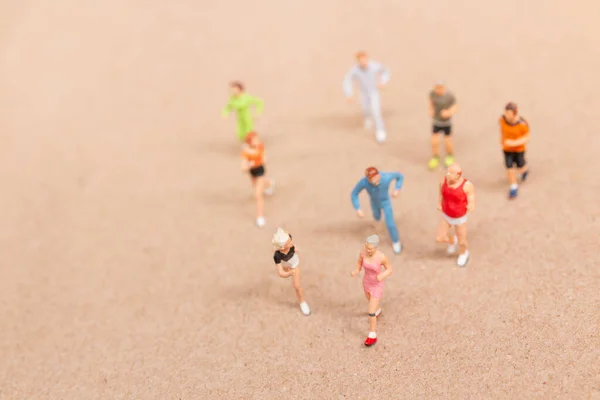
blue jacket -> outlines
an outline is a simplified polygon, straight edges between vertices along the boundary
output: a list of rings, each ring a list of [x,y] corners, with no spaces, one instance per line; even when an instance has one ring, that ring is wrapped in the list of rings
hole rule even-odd
[[[372,204],[376,206],[383,206],[384,203],[390,201],[389,188],[390,183],[394,180],[396,180],[395,190],[400,190],[403,184],[404,178],[402,174],[398,172],[380,172],[380,180],[379,185],[374,185],[370,183],[366,177],[363,177],[354,188],[351,194],[351,198],[352,204],[355,210],[361,209],[358,196],[361,191],[366,189],[370,197]]]

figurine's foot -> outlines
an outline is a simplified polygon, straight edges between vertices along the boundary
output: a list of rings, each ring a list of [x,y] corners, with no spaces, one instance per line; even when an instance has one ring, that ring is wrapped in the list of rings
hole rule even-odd
[[[256,225],[259,227],[264,227],[266,223],[266,222],[265,218],[261,216],[262,217],[257,217],[256,221]]]
[[[271,178],[269,187],[265,189],[263,193],[268,196],[270,196],[274,194],[275,185],[275,181],[272,179]]]
[[[367,347],[374,345],[377,341],[376,333],[374,332],[370,332],[364,343]]]
[[[384,143],[386,139],[386,132],[382,130],[376,132],[376,138],[377,142],[382,143]]]
[[[397,243],[393,243],[392,247],[395,254],[400,254],[402,251],[402,244],[399,242],[395,242]]]
[[[305,300],[304,302],[300,303],[300,308],[303,314],[307,316],[311,314],[311,310],[309,306]]]
[[[461,267],[465,267],[467,264],[469,260],[470,255],[468,250],[461,254],[459,255],[457,261],[457,266]]]
[[[517,197],[518,193],[518,188],[514,188],[514,187],[510,189],[509,194],[509,199],[513,199]]]
[[[446,155],[444,162],[446,167],[447,167],[451,166],[454,162],[454,156],[452,155]]]
[[[428,163],[428,168],[431,170],[435,169],[439,166],[440,162],[440,160],[438,156],[435,156],[431,158]]]
[[[364,128],[368,130],[372,128],[373,124],[373,120],[369,117],[368,117],[364,119]]]

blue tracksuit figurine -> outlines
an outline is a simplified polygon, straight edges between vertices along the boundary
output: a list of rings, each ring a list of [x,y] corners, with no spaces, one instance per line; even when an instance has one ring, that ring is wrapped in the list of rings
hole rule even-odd
[[[365,172],[365,176],[357,184],[354,188],[351,194],[352,205],[360,218],[365,217],[361,209],[358,196],[361,191],[366,189],[369,195],[374,219],[380,222],[381,218],[381,211],[383,211],[387,228],[393,243],[393,249],[396,254],[400,253],[402,249],[398,232],[394,219],[392,205],[389,193],[389,186],[392,181],[396,180],[395,190],[392,193],[392,197],[396,197],[403,184],[404,178],[402,174],[398,172],[380,172],[374,167],[368,167]]]

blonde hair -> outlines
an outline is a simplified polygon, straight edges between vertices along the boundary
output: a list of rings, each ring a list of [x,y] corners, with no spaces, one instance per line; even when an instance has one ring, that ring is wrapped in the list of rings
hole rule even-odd
[[[369,236],[368,236],[365,241],[365,243],[370,244],[374,246],[378,246],[379,242],[379,238],[378,235],[374,234]]]
[[[281,228],[277,228],[277,232],[273,235],[272,242],[273,246],[280,248],[284,247],[287,242],[290,238],[288,233],[286,232]]]

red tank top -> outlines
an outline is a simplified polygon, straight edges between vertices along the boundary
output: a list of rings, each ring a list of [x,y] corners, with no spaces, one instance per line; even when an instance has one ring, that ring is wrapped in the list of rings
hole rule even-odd
[[[449,218],[459,218],[464,216],[467,212],[467,203],[468,205],[467,195],[464,191],[463,186],[468,181],[464,178],[463,182],[457,187],[453,188],[448,185],[445,178],[441,189],[442,199],[442,210]]]

